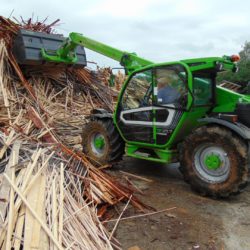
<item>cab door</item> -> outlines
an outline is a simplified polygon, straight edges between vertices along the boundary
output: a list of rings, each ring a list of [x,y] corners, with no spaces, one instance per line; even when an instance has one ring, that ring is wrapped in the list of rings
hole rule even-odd
[[[166,144],[177,126],[183,114],[186,110],[188,97],[188,87],[187,74],[185,68],[182,64],[170,64],[156,67],[147,70],[138,72],[132,75],[126,84],[125,88],[122,92],[118,108],[115,117],[118,128],[125,139],[130,142],[140,142],[148,144],[161,145]]]
[[[155,144],[155,139],[153,135],[153,106],[152,108],[153,100],[153,78],[152,69],[134,73],[129,81],[128,81],[122,94],[118,108],[116,114],[116,119],[118,127],[122,134],[125,139],[130,142],[138,142],[150,144]]]
[[[163,145],[167,143],[185,111],[187,111],[188,95],[188,80],[187,73],[185,67],[181,64],[176,64],[166,65],[154,68],[153,74],[154,84],[154,98],[153,107],[154,115],[153,126],[154,126],[156,145]]]

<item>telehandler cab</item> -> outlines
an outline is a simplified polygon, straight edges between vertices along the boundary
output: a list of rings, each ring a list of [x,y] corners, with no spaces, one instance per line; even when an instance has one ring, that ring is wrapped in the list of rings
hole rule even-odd
[[[76,33],[70,33],[69,38],[65,39],[52,35],[21,30],[14,44],[13,51],[20,64],[59,63],[81,67],[87,66],[84,47],[104,55],[117,61],[123,66],[128,76],[122,87],[114,113],[112,114],[102,109],[94,109],[89,121],[84,127],[82,132],[83,142],[83,150],[92,161],[101,164],[118,162],[126,152],[127,156],[163,163],[180,162],[180,169],[185,179],[195,190],[204,195],[216,197],[226,197],[233,194],[237,194],[247,185],[249,161],[250,121],[250,95],[243,95],[216,85],[216,74],[226,70],[237,71],[236,61],[240,60],[238,56],[229,56],[193,59],[162,63],[154,63],[138,56],[134,53],[125,52],[93,40]]]

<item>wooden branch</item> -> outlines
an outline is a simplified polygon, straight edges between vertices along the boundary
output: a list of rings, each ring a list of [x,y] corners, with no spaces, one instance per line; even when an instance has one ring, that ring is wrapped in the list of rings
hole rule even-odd
[[[138,215],[131,216],[122,218],[119,220],[121,221],[125,220],[134,219],[142,217],[149,216],[161,213],[172,210],[178,208],[176,207],[172,207],[170,208],[164,209],[159,211],[147,213]],[[119,219],[113,219],[109,220],[103,221],[103,223],[110,222],[114,222],[118,220]]]
[[[120,172],[131,177],[141,180],[148,182],[152,182],[154,181],[147,178],[136,175],[123,171],[120,170],[119,172]]]
[[[59,239],[58,240],[61,245],[62,243],[63,227],[63,210],[64,190],[64,184],[63,186],[64,180],[64,167],[62,162],[60,165],[60,187],[59,208],[59,227],[58,225],[59,231],[59,236],[58,234]]]
[[[112,238],[114,233],[117,228],[123,214],[127,208],[129,204],[132,197],[132,195],[131,195],[127,203],[123,209],[120,215],[117,220],[115,225],[109,237],[109,240]]]
[[[17,222],[15,230],[15,235],[16,237],[14,241],[14,249],[20,249],[20,246],[22,241],[21,238],[22,240],[23,229],[24,223],[25,211],[26,210],[24,205],[22,205],[20,209],[20,211],[18,215]]]
[[[13,188],[11,188],[10,193],[9,203],[8,222],[7,232],[6,241],[6,248],[7,250],[11,249],[11,238],[14,225],[13,216],[15,212],[14,209],[14,192]],[[18,159],[20,147],[20,143],[18,140],[13,146],[13,147],[9,161],[8,165],[8,169],[11,169],[11,179],[13,183],[15,180],[15,168],[12,166],[14,166],[18,163]],[[2,193],[7,191],[6,195],[8,192],[8,190],[1,190]],[[8,186],[7,185],[4,187],[8,189]]]
[[[39,191],[37,194],[39,198],[36,204],[36,210],[37,214],[41,219],[43,214],[44,208],[45,191],[46,179],[44,175],[40,175],[40,186]],[[41,232],[41,225],[35,220],[33,223],[33,229],[31,242],[30,247],[31,245],[31,249],[39,249],[40,244]]]
[[[14,191],[12,187],[10,191],[9,205],[8,218],[8,222],[7,235],[5,245],[6,243],[6,250],[11,250],[11,238],[14,225],[13,217],[14,209]],[[13,167],[11,170],[11,180],[14,184],[15,180],[15,170]],[[13,154],[15,155],[14,151]],[[13,158],[15,157],[14,155]]]
[[[33,209],[30,205],[27,200],[15,185],[5,173],[4,176],[12,187],[13,187],[14,190],[18,195],[29,210],[34,217],[40,224],[43,229],[56,246],[59,250],[63,250],[63,248],[55,238],[51,231],[50,230],[47,226],[41,219]]]

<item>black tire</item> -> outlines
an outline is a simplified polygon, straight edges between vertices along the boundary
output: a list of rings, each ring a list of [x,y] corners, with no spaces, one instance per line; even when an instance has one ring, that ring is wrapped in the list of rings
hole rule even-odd
[[[92,163],[102,165],[117,162],[121,160],[124,153],[124,143],[122,139],[114,125],[112,119],[104,118],[106,119],[99,119],[93,120],[87,123],[83,128],[82,137],[82,141],[83,151],[88,157]],[[96,151],[92,143],[94,134],[100,134],[104,138],[105,144],[103,148],[101,153],[97,152]]]
[[[184,141],[180,147],[180,162],[181,166],[180,169],[184,177],[184,180],[188,182],[194,190],[203,195],[207,196],[211,196],[215,198],[227,197],[233,194],[238,194],[243,188],[247,186],[248,178],[248,147],[244,140],[236,135],[226,128],[214,125],[200,127],[192,132]],[[223,160],[219,164],[218,171],[223,171],[219,169],[222,168],[229,169],[222,175],[217,179],[214,177],[214,173],[216,173],[217,169],[207,170],[209,172],[208,176],[204,166],[202,169],[201,165],[206,165],[208,163],[201,163],[202,156],[202,152],[205,159],[205,150],[209,151],[213,147],[221,152],[225,152]],[[211,179],[209,176],[211,172]]]
[[[245,125],[249,127],[250,125],[250,116],[249,118],[250,104],[248,103],[238,103],[236,107],[236,114],[237,114],[240,121]]]

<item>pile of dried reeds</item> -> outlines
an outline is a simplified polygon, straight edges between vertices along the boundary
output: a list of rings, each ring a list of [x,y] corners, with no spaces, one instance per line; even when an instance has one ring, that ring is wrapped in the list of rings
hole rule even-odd
[[[25,245],[35,248],[38,244],[41,249],[55,248],[82,249],[111,249],[117,245],[103,228],[97,216],[97,205],[101,216],[108,205],[114,205],[121,201],[129,200],[136,208],[142,210],[146,207],[133,195],[133,191],[117,182],[110,176],[100,170],[95,168],[81,152],[81,129],[85,121],[85,117],[93,107],[102,107],[112,110],[116,92],[102,82],[103,74],[85,69],[66,69],[62,66],[52,68],[45,66],[20,67],[11,53],[11,44],[20,27],[48,32],[52,30],[52,25],[47,26],[43,23],[27,21],[19,23],[0,17],[0,143],[0,170],[5,171],[4,178],[0,191],[1,217],[2,222],[0,248],[4,246],[21,246],[26,249]]]

